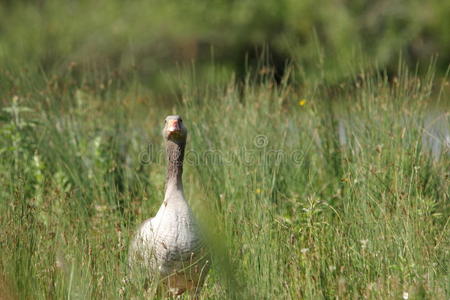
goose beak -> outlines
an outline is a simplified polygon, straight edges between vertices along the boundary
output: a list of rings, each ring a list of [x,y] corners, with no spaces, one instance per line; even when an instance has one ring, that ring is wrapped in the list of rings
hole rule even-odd
[[[180,125],[178,121],[179,120],[170,120],[168,121],[167,130],[169,134],[173,133],[178,132],[181,130]]]

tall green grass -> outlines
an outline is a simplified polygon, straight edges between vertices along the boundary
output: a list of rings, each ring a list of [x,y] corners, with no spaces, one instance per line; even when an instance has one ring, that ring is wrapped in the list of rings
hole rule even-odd
[[[399,299],[406,293],[413,299],[445,299],[449,298],[449,153],[447,148],[437,156],[432,156],[422,137],[427,134],[426,119],[437,84],[433,83],[432,73],[420,80],[402,68],[396,81],[389,82],[380,74],[361,74],[352,84],[332,93],[318,81],[300,87],[286,77],[278,86],[269,78],[248,76],[246,82],[218,81],[205,86],[196,82],[195,75],[177,78],[182,95],[173,104],[165,105],[141,85],[112,74],[64,73],[58,77],[49,75],[27,77],[27,73],[2,72],[2,103],[0,135],[0,282],[1,296],[22,299],[111,299],[143,295],[127,285],[127,254],[130,237],[140,222],[154,215],[163,197],[165,166],[161,129],[163,117],[172,113],[181,114],[189,132],[184,180],[186,194],[209,237],[213,266],[203,292],[205,299],[306,299],[339,298]],[[447,112],[439,116],[448,124],[448,107]],[[449,95],[440,94],[442,101]]]

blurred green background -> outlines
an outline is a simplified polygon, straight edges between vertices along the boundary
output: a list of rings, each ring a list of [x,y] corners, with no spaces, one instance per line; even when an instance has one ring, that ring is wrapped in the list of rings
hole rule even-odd
[[[235,73],[241,79],[247,70],[256,66],[262,61],[274,67],[273,71],[278,80],[282,76],[286,63],[294,64],[307,78],[324,77],[328,82],[335,83],[347,79],[352,72],[373,67],[395,73],[399,57],[413,68],[418,64],[428,65],[434,55],[437,59],[438,75],[444,75],[450,63],[450,1],[425,1],[387,0],[369,1],[277,0],[255,1],[244,0],[182,1],[127,1],[109,0],[87,1],[49,0],[31,1],[11,0],[0,3],[0,65],[12,68],[24,68],[24,61],[28,70],[55,74],[68,66],[87,66],[97,70],[104,69],[136,74],[142,83],[161,93],[173,87],[174,78],[179,72],[179,67],[194,63],[199,81],[208,81],[210,69],[226,78]]]

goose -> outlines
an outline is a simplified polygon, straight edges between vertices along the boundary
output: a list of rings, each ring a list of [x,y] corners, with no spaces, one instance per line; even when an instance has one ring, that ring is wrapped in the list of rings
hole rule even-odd
[[[143,222],[137,231],[131,243],[129,253],[129,262],[132,272],[138,268],[144,272],[144,276],[151,280],[159,280],[162,286],[175,296],[179,296],[186,291],[193,292],[195,298],[199,298],[199,293],[209,269],[209,262],[207,254],[199,228],[193,213],[184,196],[182,179],[184,154],[187,137],[187,130],[180,116],[176,115],[166,116],[163,135],[166,145],[166,154],[168,162],[165,194],[163,202],[155,216]]]

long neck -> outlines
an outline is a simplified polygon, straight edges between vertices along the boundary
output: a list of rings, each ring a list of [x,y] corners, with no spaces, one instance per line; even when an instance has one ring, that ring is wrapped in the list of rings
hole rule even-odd
[[[168,163],[167,180],[166,187],[166,191],[175,188],[181,191],[183,187],[182,182],[183,163],[184,155],[185,143],[176,143],[170,140],[166,142],[166,151]]]

